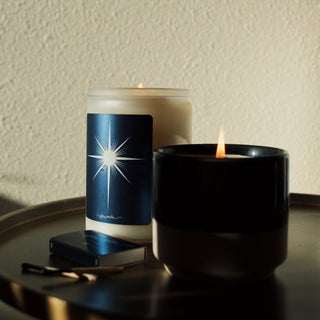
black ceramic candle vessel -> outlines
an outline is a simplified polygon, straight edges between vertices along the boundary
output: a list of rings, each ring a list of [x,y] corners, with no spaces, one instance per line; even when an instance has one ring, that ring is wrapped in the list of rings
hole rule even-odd
[[[165,266],[170,273],[182,276],[213,279],[218,281],[243,282],[263,279],[273,274],[274,269],[285,260],[287,253],[288,206],[288,155],[286,151],[274,148],[244,145],[226,145],[226,159],[215,158],[216,145],[210,143],[204,145],[184,145],[163,147],[154,152],[155,188],[155,207],[153,221],[153,250],[155,255]]]

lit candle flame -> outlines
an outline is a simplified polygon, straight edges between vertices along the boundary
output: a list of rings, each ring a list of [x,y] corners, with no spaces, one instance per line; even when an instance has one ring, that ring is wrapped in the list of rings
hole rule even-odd
[[[225,158],[225,141],[224,130],[222,126],[220,128],[218,142],[216,153],[216,158]]]
[[[143,84],[140,82],[138,86],[138,88],[143,88]]]

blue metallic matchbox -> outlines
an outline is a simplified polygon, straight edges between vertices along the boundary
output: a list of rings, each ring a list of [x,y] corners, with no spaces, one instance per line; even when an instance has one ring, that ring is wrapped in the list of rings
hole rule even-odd
[[[82,266],[91,266],[95,267],[102,266],[127,266],[142,263],[146,261],[146,247],[142,245],[137,244],[91,230],[87,230],[85,231],[81,231],[68,233],[52,237],[49,242],[50,252],[68,260],[72,261]]]

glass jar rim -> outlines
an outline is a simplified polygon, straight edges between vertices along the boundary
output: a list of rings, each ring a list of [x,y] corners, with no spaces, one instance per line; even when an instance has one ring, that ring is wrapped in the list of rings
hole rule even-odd
[[[251,145],[235,144],[226,144],[226,153],[228,154],[239,155],[240,157],[229,158],[225,159],[217,158],[215,156],[215,152],[218,144],[187,144],[185,145],[173,145],[161,147],[155,150],[154,149],[154,154],[161,156],[170,158],[189,159],[194,159],[191,161],[195,161],[199,162],[203,161],[220,162],[236,162],[257,161],[269,159],[289,157],[288,151],[278,148],[266,146]],[[242,158],[243,155],[249,157]]]
[[[190,97],[190,89],[161,88],[89,88],[87,92],[89,97],[118,97],[122,96],[139,97]]]

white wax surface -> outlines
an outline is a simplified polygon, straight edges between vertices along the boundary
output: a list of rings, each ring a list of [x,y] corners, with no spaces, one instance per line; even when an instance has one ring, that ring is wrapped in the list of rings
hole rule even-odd
[[[174,97],[164,95],[166,90],[162,90],[161,95],[157,96],[150,96],[151,90],[157,92],[157,89],[152,89],[142,88],[142,89],[132,89],[132,95],[130,95],[130,89],[123,89],[123,95],[121,95],[121,90],[117,89],[116,95],[110,96],[89,97],[88,106],[87,113],[113,114],[136,114],[151,115],[153,118],[153,149],[168,145],[185,144],[191,143],[192,112],[190,103],[187,97],[178,96]],[[138,242],[141,241],[151,241],[152,235],[151,224],[143,226],[119,225],[99,222],[86,218],[86,230],[94,230],[122,238]],[[139,90],[139,95],[135,94]]]
[[[230,157],[230,159],[233,158],[251,158],[250,156],[235,154],[227,154],[226,153],[225,158],[229,159]]]

